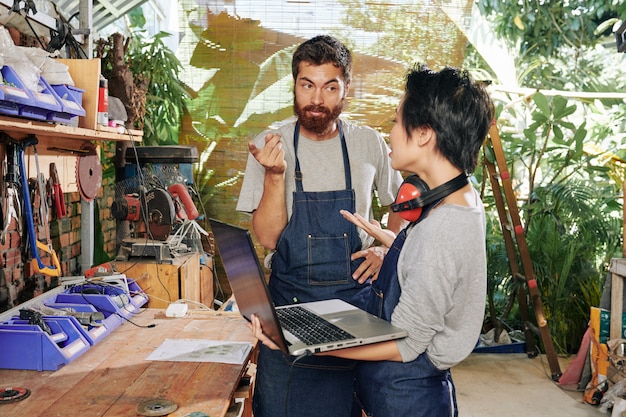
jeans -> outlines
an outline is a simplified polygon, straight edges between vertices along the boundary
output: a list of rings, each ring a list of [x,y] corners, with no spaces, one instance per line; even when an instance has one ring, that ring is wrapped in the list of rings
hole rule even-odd
[[[458,417],[455,388],[449,370],[443,371],[437,369],[430,361],[424,352],[415,360],[407,363],[386,361],[380,362],[362,362],[358,365],[356,385],[356,396],[362,407],[370,417]]]
[[[286,356],[279,351],[274,351],[260,344],[257,368],[257,373],[253,403],[253,413],[255,417],[350,417],[354,395],[353,386],[357,362],[338,358],[322,356],[306,356],[294,362],[295,356]]]

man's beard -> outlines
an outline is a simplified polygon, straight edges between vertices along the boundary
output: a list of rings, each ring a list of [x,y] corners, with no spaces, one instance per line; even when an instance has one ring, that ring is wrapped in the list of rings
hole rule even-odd
[[[310,106],[300,107],[294,99],[294,110],[302,127],[309,131],[322,135],[330,132],[333,128],[333,123],[338,119],[344,108],[345,99],[342,99],[332,110],[326,107],[322,106],[308,105]],[[324,114],[321,116],[312,117],[307,115],[308,110],[322,113]]]

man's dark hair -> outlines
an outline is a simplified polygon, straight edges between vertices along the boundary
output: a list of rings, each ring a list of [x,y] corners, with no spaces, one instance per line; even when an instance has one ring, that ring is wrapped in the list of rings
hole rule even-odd
[[[477,165],[479,151],[485,139],[493,117],[493,104],[483,84],[472,80],[467,71],[447,67],[438,72],[431,70],[427,67],[417,65],[406,74],[405,94],[401,114],[405,130],[409,136],[414,128],[431,127],[437,135],[437,145],[440,151],[453,165],[467,173],[473,172]]]
[[[294,82],[297,78],[299,70],[300,62],[308,62],[317,65],[321,65],[331,63],[336,67],[342,69],[344,82],[347,84],[351,81],[352,63],[352,57],[351,53],[344,44],[334,37],[327,35],[320,35],[310,39],[299,45],[294,54],[292,60],[292,71]]]

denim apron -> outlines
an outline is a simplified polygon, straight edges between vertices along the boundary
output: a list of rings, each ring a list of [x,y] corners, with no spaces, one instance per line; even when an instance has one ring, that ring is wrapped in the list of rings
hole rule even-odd
[[[365,411],[367,416],[376,417],[392,416],[397,417],[458,417],[455,389],[449,370],[442,371],[436,368],[424,352],[411,362],[406,363],[391,361],[361,362],[358,366],[355,386],[357,406]],[[407,231],[415,224],[411,224],[399,233],[385,257],[377,280],[372,283],[367,311],[390,322],[395,307],[399,300],[401,292],[397,271],[398,258],[407,236]],[[418,222],[426,217],[432,205],[422,212]],[[353,416],[360,415],[360,408]]]
[[[365,286],[352,279],[352,273],[362,261],[350,261],[351,254],[361,249],[361,242],[356,227],[340,215],[340,209],[355,212],[355,195],[351,185],[351,175],[346,142],[340,122],[338,126],[343,156],[346,190],[318,192],[304,192],[302,184],[302,175],[297,154],[300,124],[296,124],[294,135],[296,190],[294,194],[292,216],[280,236],[275,253],[272,258],[269,289],[275,305],[281,305],[337,298],[350,302],[358,291]],[[260,345],[259,350],[257,379],[253,403],[254,417],[320,417],[324,416],[347,417],[351,414],[356,361],[330,357],[309,356],[298,359]]]

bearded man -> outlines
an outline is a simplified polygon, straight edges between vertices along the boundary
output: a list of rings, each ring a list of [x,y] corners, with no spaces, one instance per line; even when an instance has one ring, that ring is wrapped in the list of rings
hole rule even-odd
[[[370,127],[357,125],[340,118],[350,86],[352,71],[352,56],[350,51],[334,37],[321,34],[299,45],[293,56],[292,69],[294,84],[294,109],[297,119],[284,122],[280,127],[263,132],[248,144],[250,153],[237,206],[238,211],[251,213],[253,230],[259,243],[270,251],[265,264],[271,271],[268,287],[276,306],[336,298],[361,306],[361,290],[376,278],[386,250],[373,245],[373,238],[342,217],[341,210],[359,214],[367,221],[374,221],[372,206],[375,192],[380,203],[385,206],[391,205],[402,182],[401,174],[390,167],[390,150],[383,138]],[[260,345],[253,405],[254,417],[288,417],[325,416],[346,417],[351,416],[355,362],[339,358],[310,356],[297,359]],[[388,228],[397,234],[404,224],[398,214],[389,212]]]

